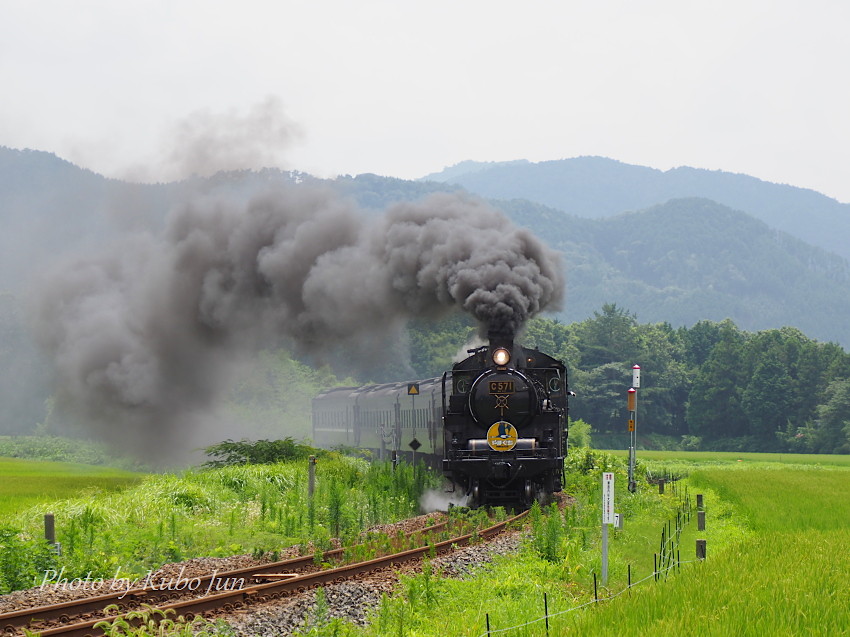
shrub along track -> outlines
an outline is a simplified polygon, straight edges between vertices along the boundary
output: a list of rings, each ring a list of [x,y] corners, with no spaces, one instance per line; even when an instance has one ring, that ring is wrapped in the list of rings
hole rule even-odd
[[[509,525],[526,516],[525,512],[490,527],[437,542],[431,538],[446,528],[447,521],[406,534],[419,546],[382,557],[317,571],[314,563],[342,557],[346,549],[337,549],[323,553],[320,560],[311,555],[255,566],[195,577],[184,576],[182,590],[177,590],[179,582],[172,578],[169,585],[154,589],[148,586],[45,606],[25,608],[0,614],[0,630],[5,634],[22,634],[24,629],[38,631],[45,637],[53,635],[78,636],[104,634],[93,626],[100,621],[112,621],[121,615],[104,617],[103,608],[116,603],[122,613],[148,605],[166,611],[172,608],[176,616],[193,617],[232,613],[256,604],[277,600],[320,586],[359,578],[372,573],[393,571],[401,565],[416,562],[430,555],[444,555],[479,538],[486,540],[495,537]]]

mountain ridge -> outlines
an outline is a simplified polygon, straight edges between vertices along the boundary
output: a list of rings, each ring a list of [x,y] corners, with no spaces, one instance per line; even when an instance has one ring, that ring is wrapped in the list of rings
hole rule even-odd
[[[850,236],[850,206],[813,190],[769,182],[743,174],[681,166],[664,171],[596,156],[574,158],[533,163],[499,162],[492,164],[463,163],[422,179],[451,183],[484,197],[499,199],[527,199],[579,216],[599,218],[644,208],[673,199],[702,196],[734,209],[742,210],[781,230],[850,259],[850,247],[844,238]]]
[[[818,339],[850,344],[850,331],[840,318],[850,312],[850,278],[846,259],[742,210],[700,197],[681,197],[658,202],[644,208],[590,219],[526,199],[490,199],[519,225],[526,226],[564,255],[568,283],[566,307],[558,316],[566,321],[584,320],[609,301],[636,313],[642,320],[688,326],[704,319],[732,319],[744,329],[756,330],[793,324]],[[6,231],[0,238],[0,290],[18,293],[33,270],[64,253],[93,249],[129,228],[161,229],[167,211],[197,190],[207,196],[247,197],[270,184],[312,183],[331,188],[370,214],[398,201],[421,199],[432,192],[466,190],[465,186],[429,181],[412,181],[369,174],[325,180],[273,169],[228,173],[169,184],[132,184],[104,178],[46,152],[0,149],[0,206]],[[522,161],[484,166],[484,173],[497,166],[515,172],[535,165]],[[584,165],[610,166],[610,160],[598,159]],[[634,171],[620,164],[633,177],[658,170]],[[604,174],[595,183],[605,182]]]

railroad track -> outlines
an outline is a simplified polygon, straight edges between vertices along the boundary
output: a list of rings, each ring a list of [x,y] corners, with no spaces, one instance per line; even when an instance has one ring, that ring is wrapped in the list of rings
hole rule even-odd
[[[308,570],[315,565],[316,555],[309,555],[259,566],[248,567],[191,579],[192,584],[198,583],[190,590],[155,590],[139,588],[46,606],[15,611],[0,614],[0,631],[5,635],[24,635],[24,629],[46,637],[57,635],[68,637],[102,636],[104,632],[93,627],[102,620],[110,623],[129,610],[147,605],[164,611],[173,610],[176,616],[184,616],[187,620],[220,612],[231,612],[255,604],[282,598],[325,584],[337,582],[388,569],[419,559],[432,552],[436,555],[446,554],[455,548],[468,545],[476,538],[489,539],[499,534],[509,525],[523,518],[528,512],[523,513],[486,528],[434,543],[429,540],[436,533],[446,528],[448,523],[444,522],[407,534],[418,541],[418,547],[369,560],[322,570]],[[336,549],[322,554],[322,561],[328,561],[342,557],[346,549]],[[117,605],[121,613],[106,617],[103,611],[109,605]]]

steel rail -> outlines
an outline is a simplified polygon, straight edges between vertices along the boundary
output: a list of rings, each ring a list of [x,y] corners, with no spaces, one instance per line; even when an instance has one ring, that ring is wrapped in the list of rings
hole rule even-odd
[[[156,606],[161,611],[173,610],[176,616],[182,616],[190,621],[198,616],[219,611],[229,612],[249,605],[286,597],[297,592],[302,592],[322,584],[338,582],[367,573],[377,572],[421,558],[432,549],[437,554],[447,553],[457,547],[469,545],[475,538],[489,539],[499,534],[509,525],[523,518],[529,512],[525,511],[518,515],[479,531],[472,532],[431,545],[427,545],[375,559],[317,572],[303,574],[289,579],[254,585],[244,588]],[[104,632],[93,627],[100,622],[111,623],[123,616],[119,614],[67,625],[44,629],[38,633],[42,637],[51,637],[61,635],[65,637],[100,637]]]
[[[68,622],[74,617],[83,616],[102,611],[107,605],[116,604],[122,610],[139,607],[143,604],[153,605],[166,602],[178,595],[184,596],[194,591],[184,589],[171,589],[164,585],[160,587],[149,586],[124,589],[100,595],[43,606],[18,610],[0,614],[0,635],[12,635],[24,628],[39,630],[37,624],[58,621]],[[198,580],[197,590],[208,591],[215,580],[237,580],[241,578],[250,579],[275,570],[297,571],[306,568],[315,563],[316,553],[261,565],[252,566],[185,579],[192,582]],[[446,527],[449,522],[446,521],[406,533],[405,537],[410,538],[420,535],[432,534]],[[341,557],[353,547],[328,550],[321,554],[322,559],[328,561]],[[161,579],[167,579],[172,582],[174,577]]]

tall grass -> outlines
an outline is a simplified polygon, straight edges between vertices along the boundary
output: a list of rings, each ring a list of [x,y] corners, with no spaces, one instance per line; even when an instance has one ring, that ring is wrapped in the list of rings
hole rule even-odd
[[[316,469],[316,492],[311,501],[307,493],[308,462],[287,462],[271,465],[236,466],[204,471],[189,471],[181,475],[151,475],[138,485],[118,493],[100,493],[32,507],[12,521],[30,537],[39,537],[44,512],[55,514],[57,538],[63,550],[56,562],[67,577],[112,577],[139,577],[165,563],[197,556],[224,556],[242,553],[275,553],[293,545],[329,548],[332,535],[350,540],[369,525],[395,521],[416,513],[423,488],[438,484],[439,477],[423,468],[400,464],[394,472],[388,463],[369,464],[361,460],[339,456],[321,460]]]

